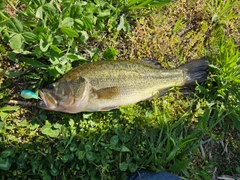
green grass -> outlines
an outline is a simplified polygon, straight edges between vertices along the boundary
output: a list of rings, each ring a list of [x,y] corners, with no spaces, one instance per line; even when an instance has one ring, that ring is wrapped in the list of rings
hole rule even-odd
[[[0,2],[0,106],[0,179],[125,179],[128,175],[137,170],[142,169],[159,172],[166,171],[174,173],[185,179],[212,179],[223,175],[240,176],[240,156],[239,149],[240,123],[239,119],[240,111],[239,103],[240,95],[240,68],[238,23],[239,19],[239,5],[237,0],[178,1],[159,8],[163,3],[159,1],[92,1],[72,3],[68,0],[61,3],[55,1],[22,1]],[[195,86],[183,89],[174,88],[165,96],[108,112],[101,112],[69,114],[47,111],[33,107],[6,104],[10,99],[21,100],[20,93],[21,89],[30,89],[36,92],[41,88],[54,81],[71,68],[82,64],[88,61],[151,58],[156,59],[164,69],[175,68],[184,62],[204,56],[210,60],[209,75],[206,82]]]

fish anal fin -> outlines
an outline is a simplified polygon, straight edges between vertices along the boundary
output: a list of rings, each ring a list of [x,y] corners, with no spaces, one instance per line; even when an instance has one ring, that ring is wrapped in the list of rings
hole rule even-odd
[[[108,88],[104,88],[97,90],[93,90],[93,92],[94,96],[95,96],[99,99],[112,99],[119,95],[120,91],[121,90],[117,87],[106,87]]]
[[[161,97],[169,91],[169,89],[164,89],[160,90],[152,94],[152,96],[144,100],[151,100],[155,98],[156,97],[160,98]]]

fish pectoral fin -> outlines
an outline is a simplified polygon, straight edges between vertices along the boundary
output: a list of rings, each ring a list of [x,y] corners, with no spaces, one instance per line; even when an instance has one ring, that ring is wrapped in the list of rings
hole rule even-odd
[[[148,98],[144,99],[145,100],[151,100],[155,98],[156,97],[160,98],[161,97],[169,91],[169,89],[163,89],[161,90],[160,90],[156,92],[152,93],[152,96]]]
[[[118,94],[119,96],[120,91],[119,87],[106,87],[108,88],[104,88],[97,90],[93,89],[92,96],[99,99],[112,99],[116,97]]]

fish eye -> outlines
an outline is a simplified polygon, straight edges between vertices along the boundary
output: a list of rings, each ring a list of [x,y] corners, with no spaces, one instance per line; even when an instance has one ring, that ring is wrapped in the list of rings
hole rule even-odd
[[[54,85],[53,84],[49,84],[47,87],[47,89],[51,90],[54,89]]]

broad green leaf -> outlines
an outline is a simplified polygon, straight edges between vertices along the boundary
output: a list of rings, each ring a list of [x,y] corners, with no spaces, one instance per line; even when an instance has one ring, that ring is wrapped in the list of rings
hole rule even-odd
[[[14,149],[13,148],[9,148],[7,149],[6,149],[2,151],[0,156],[2,157],[0,158],[6,158],[10,156],[14,153]]]
[[[123,145],[121,148],[121,152],[131,152],[130,149]]]
[[[73,18],[67,17],[61,22],[61,25],[64,27],[69,27],[69,28],[73,26],[74,21]]]
[[[7,58],[12,61],[16,63],[18,63],[19,62],[17,57],[17,53],[13,52],[7,52]]]
[[[21,107],[18,106],[7,106],[0,108],[0,111],[15,111]]]
[[[100,18],[105,18],[109,16],[110,16],[110,11],[109,10],[105,10],[107,11],[100,12],[97,17]]]
[[[132,163],[129,163],[128,168],[130,171],[131,172],[133,173],[136,172],[137,168],[138,170],[138,165],[134,163],[130,162]]]
[[[122,171],[126,171],[128,168],[128,164],[125,162],[119,164],[119,169]]]
[[[90,117],[94,114],[92,113],[84,113],[83,115],[83,119],[87,119],[92,118]]]
[[[23,25],[22,25],[21,21],[17,20],[19,19],[14,18],[10,18],[9,21],[9,26],[10,30],[11,30],[16,33],[22,33],[23,29]]]
[[[0,2],[0,11],[4,10],[4,1],[2,0]]]
[[[29,32],[23,32],[22,35],[25,39],[26,41],[30,41],[33,42],[38,41],[38,36],[33,33]]]
[[[82,19],[83,22],[86,30],[89,31],[93,30],[92,29],[92,25],[93,27],[91,20],[87,17],[84,16]]]
[[[12,78],[18,77],[19,76],[23,74],[23,72],[17,72],[7,71],[1,68],[0,69],[0,74],[7,77]]]
[[[42,52],[46,52],[48,49],[50,45],[48,42],[48,41],[41,39],[40,40],[40,48]]]
[[[97,28],[99,31],[103,31],[106,26],[105,25],[102,21],[98,19],[97,22]]]
[[[92,161],[94,161],[96,157],[94,153],[92,152],[86,152],[86,156],[87,160]]]
[[[73,19],[78,18],[82,16],[83,7],[82,6],[78,4],[75,4],[71,6],[70,13],[70,17],[75,18]]]
[[[53,39],[52,43],[54,44],[52,45],[60,45],[63,41],[63,37],[59,36],[54,36]]]
[[[70,127],[73,128],[74,128],[74,124],[75,124],[73,119],[70,119],[69,122]]]
[[[1,159],[0,157],[0,169],[6,171],[8,171],[10,169],[11,165],[10,161],[7,157],[7,159]]]
[[[45,11],[46,11],[50,14],[48,15],[54,15],[55,12],[56,14],[56,9],[54,5],[52,4],[54,3],[49,2],[51,3],[47,3],[43,5],[44,12]]]
[[[119,141],[119,139],[117,135],[115,135],[111,137],[110,142],[111,145],[117,145]]]
[[[24,152],[22,152],[19,157],[17,161],[17,165],[19,169],[27,167],[26,166],[26,161],[28,157],[28,153]]]
[[[35,159],[33,159],[30,161],[33,173],[37,172],[36,171],[39,167],[39,160]]]
[[[0,119],[3,121],[6,119],[9,114],[4,112],[0,110]]]
[[[65,154],[61,156],[62,161],[65,163],[72,160],[74,156],[72,153],[67,153],[69,154]]]
[[[67,58],[68,58],[72,60],[85,60],[85,58],[83,56],[79,55],[71,54],[67,54]]]
[[[85,12],[82,13],[88,14],[92,14],[94,11],[95,13],[95,11],[97,7],[94,3],[87,3],[85,7]]]
[[[104,59],[109,60],[114,60],[114,58],[119,52],[113,48],[111,47],[109,48],[108,48],[104,51],[103,56]]]
[[[62,26],[61,28],[60,28],[63,33],[69,37],[78,37],[79,36],[77,32],[74,30],[73,29]]]
[[[121,141],[126,143],[127,142],[131,139],[130,135],[122,133],[123,134],[119,134],[119,137]]]
[[[59,54],[61,54],[62,53],[61,48],[60,50],[57,46],[53,45],[50,45],[50,48]]]
[[[85,156],[85,151],[77,151],[76,154],[79,160],[83,160],[83,159]]]
[[[28,126],[29,125],[27,121],[26,120],[25,118],[24,120],[19,123],[17,123],[17,126],[24,127]]]
[[[22,47],[23,43],[23,39],[21,34],[17,34],[13,35],[14,36],[10,39],[9,43],[10,41],[10,47],[14,50],[20,50]]]
[[[57,129],[61,129],[62,125],[58,123],[56,123],[52,126]]]
[[[73,60],[78,60],[78,56],[73,54],[69,54],[68,53],[67,58]]]
[[[43,27],[38,27],[34,28],[32,32],[37,35],[43,35],[47,32],[47,28]]]
[[[117,31],[119,31],[123,29],[125,32],[124,21],[125,21],[124,18],[124,13],[120,18],[120,22],[117,28]]]
[[[23,57],[21,58],[20,59],[20,60],[26,63],[31,66],[35,67],[44,68],[48,67],[48,66],[39,61],[32,58]]]
[[[36,18],[43,19],[43,7],[41,5],[36,11]]]
[[[54,68],[56,72],[54,72],[53,76],[57,76],[55,75],[59,73],[61,74],[64,74],[66,71],[66,66],[63,67],[63,65],[66,65],[62,63],[61,64],[57,64],[57,65],[52,68]]]
[[[78,148],[77,144],[73,143],[71,143],[70,147],[70,151],[73,152],[77,151],[78,149]]]
[[[55,167],[51,167],[51,171],[50,169],[52,175],[55,176],[57,176],[59,174],[59,170]]]
[[[52,127],[52,125],[46,120],[45,124],[41,129],[41,130],[48,129]]]
[[[53,130],[55,129],[52,129],[51,125],[49,128],[49,125],[45,125],[40,129],[42,133],[51,137],[57,137],[59,134],[61,132],[57,129]]]
[[[100,49],[99,48],[95,48],[95,49],[91,51],[87,50],[86,50],[89,54],[90,56],[93,61],[97,61],[100,53]]]
[[[87,32],[86,31],[82,31],[80,32],[81,34],[79,38],[82,43],[86,43],[86,41],[87,41],[89,37]]]
[[[45,125],[40,129],[42,133],[51,137],[57,137],[59,135],[60,131],[57,129],[52,129],[52,125],[47,121],[46,121]]]
[[[30,126],[30,130],[34,130],[38,128],[39,126],[40,125],[36,123],[34,124],[31,123]]]
[[[82,20],[78,19],[74,19],[74,27],[79,30],[83,30],[84,24]]]
[[[92,150],[92,146],[91,142],[87,142],[84,146],[84,147],[86,151],[87,152]]]
[[[43,169],[41,170],[42,178],[44,180],[51,180],[52,178],[47,170]]]

